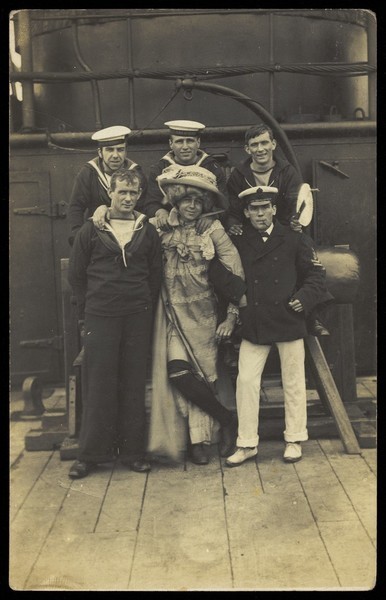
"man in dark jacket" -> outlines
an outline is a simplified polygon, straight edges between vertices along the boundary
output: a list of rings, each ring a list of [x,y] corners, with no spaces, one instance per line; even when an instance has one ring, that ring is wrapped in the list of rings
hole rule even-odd
[[[272,186],[278,189],[276,204],[277,211],[276,218],[282,225],[292,225],[293,230],[302,230],[295,218],[297,197],[300,186],[303,182],[301,177],[289,162],[274,155],[277,143],[273,136],[273,132],[267,125],[260,125],[249,128],[245,135],[245,150],[249,156],[244,162],[234,168],[229,178],[227,185],[230,205],[227,222],[229,233],[236,235],[241,233],[242,225],[246,223],[243,204],[238,195],[248,187],[263,186]]]
[[[122,126],[113,126],[98,131],[91,136],[98,144],[98,156],[87,162],[81,169],[77,175],[74,184],[69,203],[68,217],[70,228],[69,244],[72,245],[75,235],[88,217],[92,216],[97,207],[103,205],[110,206],[109,188],[111,175],[120,168],[126,168],[137,173],[141,181],[142,197],[146,194],[147,184],[146,178],[140,166],[127,157],[127,136],[132,132],[129,128]],[[141,200],[138,201],[137,210],[141,211]]]
[[[151,469],[145,455],[146,442],[145,395],[146,371],[154,309],[160,289],[162,273],[161,243],[156,229],[148,222],[146,216],[134,210],[141,192],[139,176],[132,170],[120,171],[112,174],[109,193],[111,199],[110,220],[101,231],[96,229],[91,220],[87,221],[76,235],[69,263],[69,280],[77,300],[79,319],[84,321],[84,361],[82,367],[82,376],[84,384],[83,410],[80,430],[78,459],[72,466],[69,473],[70,478],[84,478],[97,464],[113,460],[118,452],[121,462],[140,473]]]
[[[280,357],[285,409],[285,425],[284,438],[286,443],[284,458],[285,462],[294,462],[302,458],[301,442],[308,439],[306,405],[306,393],[303,338],[307,335],[305,317],[317,304],[333,299],[325,287],[326,273],[315,252],[311,238],[273,221],[276,212],[275,199],[278,193],[277,187],[256,186],[239,193],[239,199],[244,202],[244,213],[247,222],[243,228],[243,234],[234,238],[234,242],[239,252],[245,272],[247,288],[247,307],[240,309],[241,328],[240,333],[242,340],[240,348],[236,396],[239,425],[236,452],[226,460],[228,466],[236,466],[257,455],[259,406],[261,377],[272,343],[277,345]]]
[[[287,160],[277,157],[274,152],[277,146],[277,142],[274,138],[272,129],[264,124],[249,128],[245,135],[245,150],[250,157],[233,169],[227,184],[229,203],[229,208],[225,219],[227,233],[234,236],[240,235],[246,222],[243,203],[239,198],[239,194],[248,187],[263,186],[269,186],[278,188],[276,203],[276,220],[283,225],[288,225],[295,231],[302,231],[302,227],[295,215],[297,199],[300,186],[303,182],[301,177],[295,169]],[[317,307],[309,316],[307,325],[309,333],[319,336],[330,334],[320,319]]]
[[[168,121],[164,124],[169,128],[170,134],[169,141],[170,151],[165,154],[158,162],[150,167],[148,182],[148,188],[144,203],[144,212],[149,217],[157,217],[157,226],[162,229],[167,227],[167,219],[172,206],[164,201],[164,197],[157,181],[157,177],[162,173],[165,168],[171,165],[179,165],[183,166],[194,165],[202,167],[212,172],[216,177],[217,185],[221,193],[226,197],[226,182],[225,173],[214,157],[208,154],[200,149],[200,133],[206,127],[202,123],[185,120]],[[227,203],[220,208],[227,209]]]

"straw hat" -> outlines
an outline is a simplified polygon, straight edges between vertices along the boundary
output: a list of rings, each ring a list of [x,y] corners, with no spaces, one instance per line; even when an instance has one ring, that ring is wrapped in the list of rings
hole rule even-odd
[[[216,177],[212,172],[202,167],[194,165],[181,166],[179,165],[171,165],[165,169],[157,178],[158,183],[164,194],[165,185],[183,185],[192,186],[212,192],[222,199],[224,198],[223,194],[218,189]]]

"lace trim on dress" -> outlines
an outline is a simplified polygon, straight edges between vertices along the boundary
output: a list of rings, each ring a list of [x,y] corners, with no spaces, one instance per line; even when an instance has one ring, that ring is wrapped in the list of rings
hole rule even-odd
[[[169,279],[173,279],[177,276],[183,277],[186,273],[185,269],[179,265],[173,266],[166,264],[164,269],[165,277]],[[199,276],[206,272],[205,264],[202,263],[197,265],[189,264],[189,273]],[[170,246],[166,248],[169,250],[177,249],[175,250],[178,252],[177,246]],[[183,265],[187,261],[183,261]]]
[[[188,304],[208,298],[212,298],[212,292],[210,291],[208,292],[203,292],[199,294],[191,295],[189,297],[181,296],[177,294],[173,293],[171,294],[171,298],[175,304]]]
[[[212,260],[215,255],[215,248],[212,239],[210,235],[213,231],[224,228],[217,218],[212,224],[200,237],[200,250],[202,251],[203,257],[207,260]]]

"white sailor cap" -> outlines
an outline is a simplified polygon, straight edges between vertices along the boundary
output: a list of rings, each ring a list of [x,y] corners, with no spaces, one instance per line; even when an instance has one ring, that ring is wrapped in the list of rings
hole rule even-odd
[[[94,133],[91,137],[94,140],[98,142],[98,146],[110,146],[122,143],[124,142],[127,135],[131,133],[131,131],[128,127],[122,126],[111,126],[98,131]]]
[[[205,125],[199,122],[187,120],[176,120],[172,121],[168,121],[163,124],[169,127],[171,135],[190,136],[199,136],[201,131],[205,128]]]
[[[251,205],[258,205],[262,202],[265,202],[270,199],[272,203],[275,203],[278,190],[276,187],[264,186],[255,186],[242,191],[238,196],[240,199],[244,200],[246,206]]]

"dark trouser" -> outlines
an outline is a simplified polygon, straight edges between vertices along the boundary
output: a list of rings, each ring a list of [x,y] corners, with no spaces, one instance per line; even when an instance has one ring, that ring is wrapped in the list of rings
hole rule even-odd
[[[150,340],[152,317],[151,310],[122,317],[104,317],[86,314],[84,344],[85,350],[82,374],[84,385],[83,409],[79,445],[78,460],[97,463],[114,460],[117,448],[121,457],[134,459],[143,455],[146,447],[146,428],[145,395],[147,358]]]

